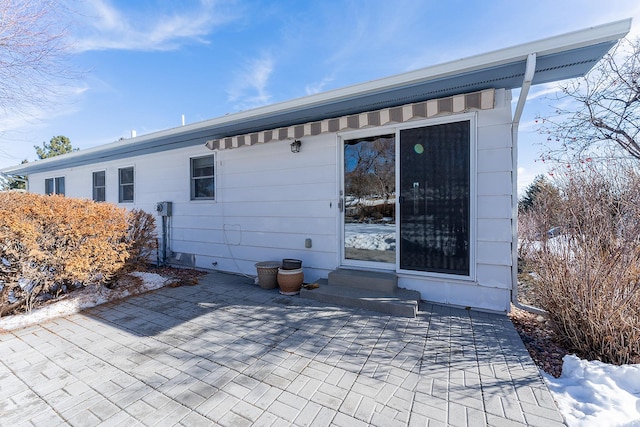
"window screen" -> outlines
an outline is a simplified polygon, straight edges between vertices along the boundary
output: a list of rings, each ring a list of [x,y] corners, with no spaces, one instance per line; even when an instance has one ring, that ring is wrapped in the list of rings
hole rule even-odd
[[[470,121],[456,122],[404,130],[400,131],[400,160],[401,164],[400,181],[400,269],[463,275],[470,275]]]

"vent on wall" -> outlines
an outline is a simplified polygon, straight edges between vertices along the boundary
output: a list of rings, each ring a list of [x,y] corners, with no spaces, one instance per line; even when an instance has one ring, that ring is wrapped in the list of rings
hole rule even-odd
[[[419,119],[434,117],[440,115],[476,110],[494,109],[495,89],[488,89],[482,91],[448,97],[358,114],[329,119],[249,134],[207,141],[205,145],[211,150],[236,148],[274,141],[299,138],[333,132],[361,129],[367,127],[406,122]]]
[[[172,252],[167,260],[170,265],[177,265],[189,267],[194,267],[196,263],[195,254],[185,253],[180,253]]]

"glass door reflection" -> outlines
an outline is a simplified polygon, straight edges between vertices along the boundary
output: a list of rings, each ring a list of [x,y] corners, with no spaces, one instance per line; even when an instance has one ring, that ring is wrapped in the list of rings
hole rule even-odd
[[[395,135],[391,134],[344,141],[344,255],[346,260],[354,260],[395,264],[396,256],[396,215],[395,210],[396,202],[395,179]]]

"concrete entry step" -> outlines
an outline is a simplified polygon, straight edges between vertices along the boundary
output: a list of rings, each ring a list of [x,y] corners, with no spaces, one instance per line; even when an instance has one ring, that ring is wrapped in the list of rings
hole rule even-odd
[[[314,289],[301,289],[300,293],[300,297],[330,304],[363,309],[388,314],[394,316],[415,318],[417,314],[420,295],[417,291],[396,288],[394,292],[383,292],[346,286],[339,286],[329,285],[326,279],[318,280],[319,287]]]
[[[334,286],[347,287],[380,292],[392,293],[396,291],[397,287],[397,276],[393,273],[338,268],[328,274],[328,282],[329,286]]]

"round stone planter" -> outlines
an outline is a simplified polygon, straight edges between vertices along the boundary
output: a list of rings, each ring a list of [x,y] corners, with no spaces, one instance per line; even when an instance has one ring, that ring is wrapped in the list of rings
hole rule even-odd
[[[293,259],[283,259],[282,262],[282,268],[285,270],[293,270],[300,269],[302,266],[302,262],[301,260]]]
[[[278,274],[278,270],[281,265],[279,261],[263,261],[255,264],[257,271],[258,278],[258,282],[259,286],[263,289],[274,289],[278,287],[278,283],[277,278]]]
[[[277,281],[280,288],[280,293],[284,295],[297,295],[300,291],[304,278],[304,274],[302,268],[287,270],[283,268],[279,268],[277,275]]]

